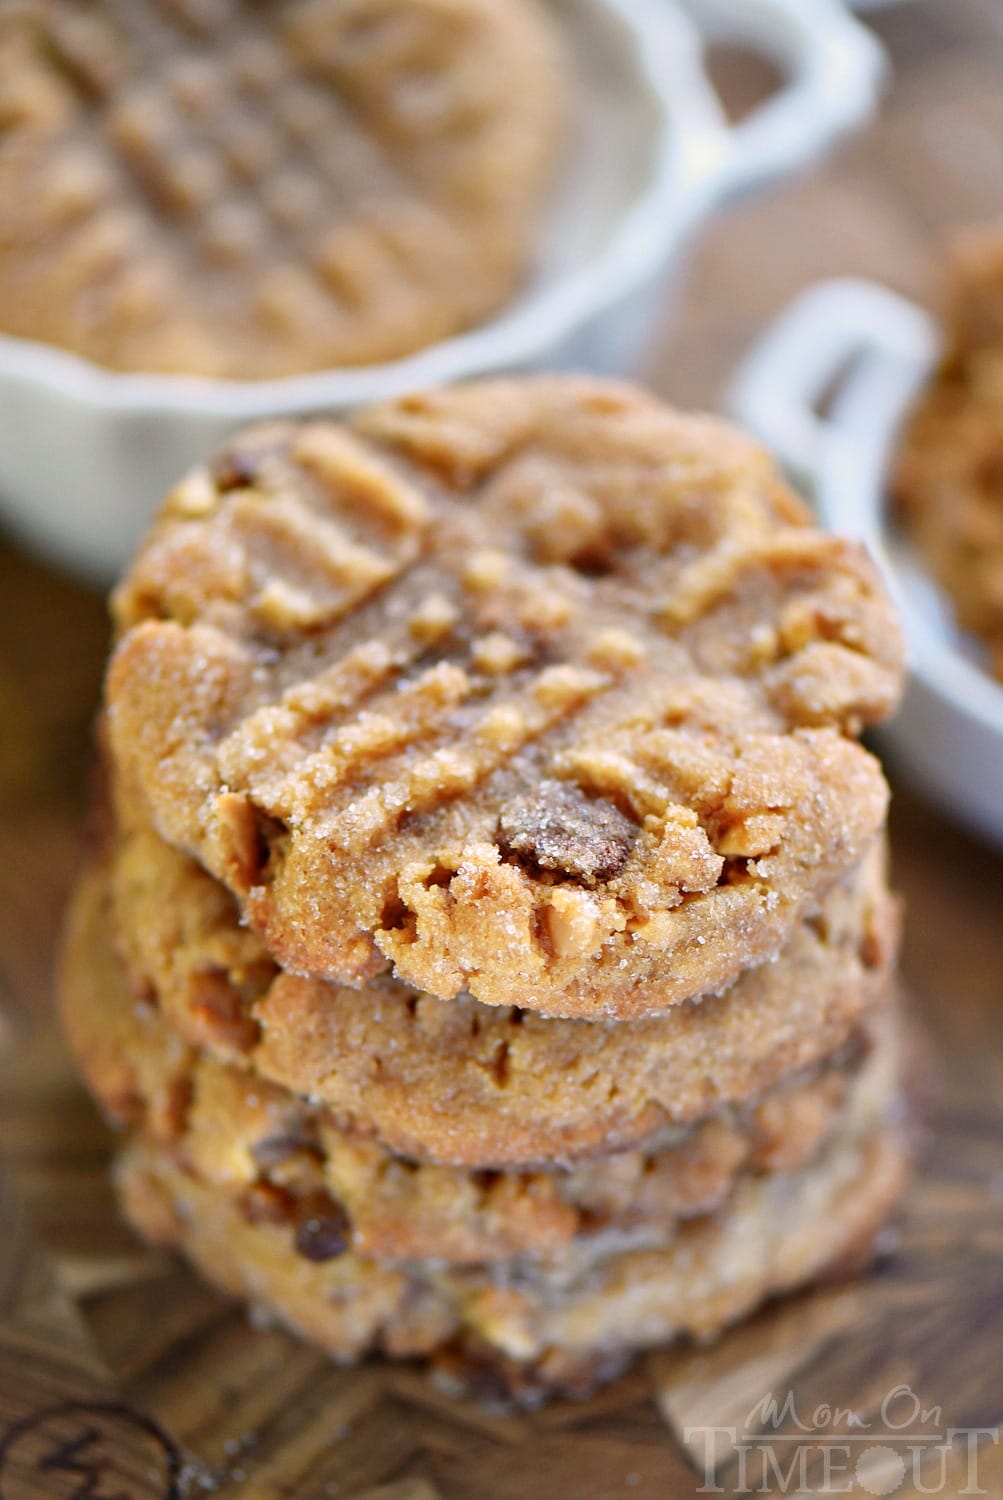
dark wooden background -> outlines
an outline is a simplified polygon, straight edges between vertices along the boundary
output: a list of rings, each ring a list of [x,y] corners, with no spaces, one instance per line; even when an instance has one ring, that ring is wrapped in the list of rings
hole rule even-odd
[[[764,1393],[794,1391],[801,1413],[821,1402],[866,1413],[880,1446],[882,1398],[906,1382],[932,1413],[926,1426],[999,1427],[1003,1411],[1003,859],[951,827],[897,784],[893,821],[896,880],[909,902],[904,975],[930,1040],[932,1101],[921,1167],[878,1271],[868,1280],[803,1296],[754,1320],[714,1350],[656,1355],[588,1406],[559,1406],[533,1419],[493,1417],[438,1396],[417,1372],[373,1365],[342,1372],[278,1332],[259,1332],[169,1258],[142,1249],[118,1222],[105,1177],[108,1137],[75,1082],[51,1020],[51,975],[60,909],[79,858],[84,769],[106,638],[103,601],[0,543],[0,1500],[150,1500],[173,1493],[259,1500],[353,1497],[357,1500],[509,1500],[557,1496],[590,1500],[660,1500],[695,1493],[702,1480],[687,1460],[686,1428],[733,1424]],[[702,238],[658,336],[650,379],[680,404],[710,404],[741,349],[797,289],[824,274],[870,274],[918,298],[929,295],[938,245],[953,227],[1003,210],[1003,0],[931,0],[890,6],[873,19],[896,59],[897,77],[881,122],[811,178],[734,209]],[[986,1437],[980,1476],[983,1492],[1003,1496],[1003,1449]],[[758,71],[722,63],[734,99],[754,95]],[[966,1479],[960,1451],[937,1493],[958,1495]],[[894,1450],[883,1455],[885,1484],[898,1479]],[[728,1489],[741,1481],[733,1459],[718,1480]],[[933,1454],[921,1482],[936,1485],[938,1457]],[[910,1477],[895,1493],[918,1493]]]

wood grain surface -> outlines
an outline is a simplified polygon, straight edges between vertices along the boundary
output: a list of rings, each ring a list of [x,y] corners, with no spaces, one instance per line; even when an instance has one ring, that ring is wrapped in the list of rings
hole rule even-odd
[[[927,1035],[928,1125],[916,1180],[872,1276],[804,1295],[762,1314],[714,1348],[655,1354],[589,1404],[557,1406],[533,1418],[493,1416],[438,1394],[417,1370],[374,1363],[345,1372],[277,1331],[259,1330],[171,1258],[142,1248],[118,1220],[106,1178],[109,1137],[74,1079],[52,1019],[51,979],[60,910],[79,858],[89,730],[107,638],[102,600],[4,546],[0,553],[0,1500],[144,1500],[213,1494],[232,1500],[468,1500],[601,1500],[663,1500],[709,1490],[702,1468],[708,1427],[722,1427],[714,1485],[725,1491],[800,1493],[1003,1494],[1003,938],[1003,860],[951,827],[897,784],[893,820],[896,883],[909,900],[904,976]],[[938,243],[953,226],[1003,207],[1003,4],[998,0],[935,0],[891,7],[874,18],[899,66],[883,121],[814,177],[734,210],[707,233],[660,332],[650,374],[656,387],[685,404],[708,404],[746,341],[802,284],[831,273],[871,274],[915,296],[927,292]],[[750,1410],[766,1394],[793,1395],[800,1418],[819,1430],[799,1437],[790,1412],[770,1448],[742,1440]],[[988,1429],[979,1439],[977,1488],[964,1433],[946,1455],[934,1440],[949,1428]],[[887,1407],[888,1392],[908,1385],[925,1415],[902,1393]],[[755,78],[731,65],[730,87]]]

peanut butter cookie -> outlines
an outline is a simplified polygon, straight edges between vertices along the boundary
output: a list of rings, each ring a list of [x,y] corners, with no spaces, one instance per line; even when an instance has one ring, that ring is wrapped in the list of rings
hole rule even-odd
[[[683,1221],[719,1209],[749,1172],[794,1171],[811,1161],[839,1127],[855,1093],[872,1089],[872,1074],[887,1070],[893,1043],[886,1024],[875,1019],[876,1050],[863,1034],[818,1066],[788,1076],[758,1099],[716,1112],[687,1127],[669,1128],[641,1149],[607,1152],[576,1165],[553,1162],[528,1170],[483,1172],[404,1158],[342,1129],[328,1110],[238,1067],[221,1064],[183,1045],[154,1006],[135,1001],[112,949],[106,881],[98,869],[81,886],[71,922],[63,969],[62,1008],[65,1026],[83,1074],[110,1116],[165,1144],[200,1177],[240,1196],[248,1215],[280,1219],[299,1203],[310,1203],[317,1228],[301,1228],[302,1254],[333,1245],[336,1234],[355,1252],[387,1261],[435,1258],[454,1264],[487,1264],[519,1257],[558,1262],[573,1248],[601,1238],[605,1246],[663,1238]]]
[[[552,177],[566,113],[565,58],[547,8],[533,0],[247,0],[0,0],[0,331],[58,345],[118,370],[192,373],[243,381],[393,359],[482,321],[511,295],[526,269],[542,193]]]
[[[951,598],[959,625],[985,642],[990,670],[1003,681],[1003,227],[970,232],[955,245],[948,268],[947,346],[943,362],[912,413],[893,472],[892,489],[901,518],[915,538],[933,574]]]
[[[480,1001],[566,1017],[641,1016],[728,986],[743,970],[769,958],[863,855],[884,822],[887,792],[879,767],[853,736],[891,711],[899,694],[903,654],[897,624],[866,557],[850,543],[816,532],[764,453],[719,421],[682,416],[629,386],[555,377],[483,384],[400,401],[359,415],[348,427],[320,422],[250,432],[174,490],[115,600],[120,637],[107,682],[109,745],[124,778],[138,788],[161,835],[194,854],[240,897],[244,915],[285,969],[360,985],[391,965],[405,982],[446,999],[467,991]]]
[[[361,990],[281,973],[255,934],[240,926],[234,898],[195,863],[144,828],[120,839],[110,854],[107,877],[116,940],[136,998],[154,1003],[189,1044],[324,1104],[342,1125],[407,1155],[465,1166],[493,1168],[576,1158],[649,1140],[657,1132],[756,1098],[796,1071],[810,1069],[845,1045],[891,991],[899,913],[884,884],[884,849],[875,846],[859,870],[829,893],[818,915],[799,924],[776,960],[744,973],[723,995],[682,1003],[659,1017],[624,1022],[559,1020],[462,998],[445,1002],[380,975]]]
[[[169,1149],[139,1135],[120,1159],[118,1177],[124,1211],[143,1236],[180,1250],[225,1292],[252,1304],[342,1360],[358,1359],[374,1348],[392,1356],[431,1355],[454,1379],[486,1369],[496,1373],[503,1388],[488,1387],[491,1396],[507,1393],[530,1404],[567,1389],[577,1392],[618,1372],[634,1352],[686,1335],[709,1340],[766,1299],[850,1263],[859,1265],[903,1188],[909,1151],[896,1117],[862,1111],[809,1166],[798,1172],[749,1176],[720,1212],[690,1221],[660,1247],[571,1254],[559,1268],[524,1263],[462,1268],[427,1260],[388,1264],[343,1249],[340,1253],[310,1255],[297,1248],[302,1222],[249,1217],[237,1194],[222,1191],[188,1168]],[[473,1380],[473,1393],[484,1393],[483,1380]]]

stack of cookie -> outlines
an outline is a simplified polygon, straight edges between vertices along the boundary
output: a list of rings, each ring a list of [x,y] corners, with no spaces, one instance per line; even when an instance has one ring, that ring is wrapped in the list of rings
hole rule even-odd
[[[109,673],[103,736],[114,817],[72,910],[63,970],[63,1007],[73,1047],[98,1098],[130,1130],[117,1169],[125,1212],[150,1239],[180,1247],[218,1284],[275,1314],[337,1356],[432,1354],[444,1376],[496,1380],[521,1399],[586,1388],[642,1348],[681,1334],[709,1337],[765,1297],[864,1254],[906,1171],[894,1005],[896,910],[884,874],[885,781],[855,735],[893,709],[902,677],[899,630],[868,562],[852,544],[817,533],[762,451],[714,419],[684,417],[630,387],[553,377],[480,384],[383,405],[348,421],[269,426],[244,435],[174,489],[115,600],[118,640]]]

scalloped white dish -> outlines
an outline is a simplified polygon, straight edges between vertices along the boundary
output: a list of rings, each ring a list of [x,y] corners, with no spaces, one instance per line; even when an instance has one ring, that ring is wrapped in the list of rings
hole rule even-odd
[[[981,646],[957,627],[951,606],[889,516],[885,482],[905,418],[938,359],[939,337],[935,322],[918,308],[877,285],[843,279],[815,286],[795,301],[745,359],[728,393],[727,405],[735,416],[758,435],[813,496],[823,524],[864,542],[877,559],[902,615],[908,644],[910,675],[904,704],[893,724],[880,733],[882,749],[924,792],[977,835],[1003,847],[1003,687],[981,666]],[[839,378],[841,386],[825,419],[815,414],[815,402]]]
[[[633,370],[661,299],[665,276],[698,223],[730,195],[801,167],[872,114],[885,72],[883,50],[838,0],[553,0],[565,25],[586,106],[581,112],[568,168],[554,194],[533,269],[522,294],[489,323],[392,364],[318,373],[279,381],[235,382],[110,372],[50,346],[0,336],[0,512],[10,530],[79,573],[104,581],[122,567],[163,491],[235,427],[262,418],[344,409],[428,385],[495,371],[570,366],[618,374]],[[703,44],[706,37],[740,40],[775,57],[788,81],[780,93],[737,127],[729,127],[703,67]]]

